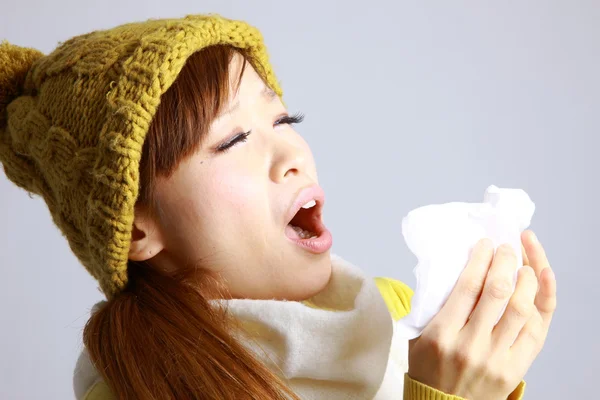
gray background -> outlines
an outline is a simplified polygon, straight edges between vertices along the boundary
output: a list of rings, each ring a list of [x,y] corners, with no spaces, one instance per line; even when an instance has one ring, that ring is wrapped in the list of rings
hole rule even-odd
[[[291,111],[306,112],[306,122],[299,128],[313,149],[327,196],[326,220],[334,236],[334,251],[375,275],[393,276],[414,285],[412,270],[416,261],[404,245],[399,224],[405,213],[421,205],[454,201],[481,201],[484,189],[491,184],[525,189],[538,206],[532,225],[547,249],[559,282],[559,306],[546,346],[527,376],[527,399],[579,398],[597,389],[597,366],[599,355],[597,313],[600,298],[598,265],[594,247],[598,243],[597,180],[597,136],[600,126],[600,2],[596,1],[411,2],[381,1],[202,1],[106,0],[93,4],[76,0],[22,0],[18,2],[1,0],[0,38],[48,52],[71,36],[135,20],[211,12],[246,20],[262,29]],[[72,399],[71,374],[81,343],[81,331],[93,303],[102,298],[93,280],[81,268],[50,219],[44,204],[12,186],[0,173],[0,399]]]

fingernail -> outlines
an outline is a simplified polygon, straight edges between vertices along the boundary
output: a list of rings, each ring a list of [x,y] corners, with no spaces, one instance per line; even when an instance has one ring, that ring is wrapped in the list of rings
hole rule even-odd
[[[536,234],[532,231],[531,234],[532,232],[532,242],[536,244],[540,243],[539,242],[539,240]]]

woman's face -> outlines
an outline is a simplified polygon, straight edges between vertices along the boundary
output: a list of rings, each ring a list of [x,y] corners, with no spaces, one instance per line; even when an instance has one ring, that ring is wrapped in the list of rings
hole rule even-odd
[[[182,163],[171,177],[158,180],[156,198],[159,209],[150,224],[136,215],[136,227],[145,231],[145,238],[131,259],[149,259],[154,267],[170,270],[192,265],[219,273],[223,278],[233,298],[267,298],[301,300],[318,293],[328,282],[331,272],[330,258],[331,236],[321,222],[321,211],[324,198],[319,187],[315,163],[308,145],[292,126],[292,121],[278,96],[267,88],[255,70],[248,63],[238,86],[236,81],[243,64],[243,58],[236,54],[229,66],[232,92],[223,112],[213,123],[199,151]],[[297,209],[314,199],[317,204],[310,209]],[[307,232],[299,233],[300,229],[291,226],[303,227]],[[304,236],[317,236],[304,240]]]

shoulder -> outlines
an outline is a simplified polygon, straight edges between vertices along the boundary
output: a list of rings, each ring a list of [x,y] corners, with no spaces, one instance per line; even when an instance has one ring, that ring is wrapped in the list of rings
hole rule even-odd
[[[83,398],[83,400],[116,400],[116,399],[108,386],[105,382],[101,380],[95,383],[88,391]]]
[[[92,363],[87,349],[84,347],[77,360],[73,375],[73,387],[76,400],[116,400],[109,387],[103,379]],[[92,306],[92,313],[96,312],[106,301],[101,301]]]
[[[103,380],[93,365],[86,350],[84,349],[78,358],[73,377],[73,383],[76,400],[114,400],[116,399],[108,386]]]
[[[73,377],[73,384],[76,400],[116,400],[109,387],[104,381],[93,365],[85,348],[78,358]]]
[[[413,295],[413,291],[409,286],[402,282],[394,279],[382,277],[375,278],[375,282],[383,298],[394,321],[396,321],[406,316],[410,311],[410,302]]]

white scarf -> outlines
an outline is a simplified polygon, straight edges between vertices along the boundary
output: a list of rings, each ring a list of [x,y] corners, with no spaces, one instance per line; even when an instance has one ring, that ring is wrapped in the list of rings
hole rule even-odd
[[[295,393],[303,400],[387,400],[403,398],[403,375],[407,368],[407,341],[393,336],[393,322],[386,305],[373,279],[365,276],[362,271],[337,256],[332,255],[332,273],[330,281],[324,290],[306,302],[239,299],[218,301],[225,303],[232,314],[241,321],[246,331],[252,334],[253,340],[244,340],[245,345],[265,364],[283,378]],[[91,384],[98,381],[99,375],[92,367],[85,349],[79,360],[74,381],[77,398],[81,399]]]
[[[282,376],[295,393],[305,400],[397,399],[402,397],[403,379],[403,370],[407,364],[402,352],[392,352],[392,357],[396,357],[388,368],[393,332],[393,322],[386,305],[373,279],[365,276],[362,271],[337,256],[332,255],[332,276],[326,288],[308,301],[315,308],[300,302],[289,301],[236,299],[224,301],[231,313],[240,320],[256,341],[245,342],[268,367]]]

